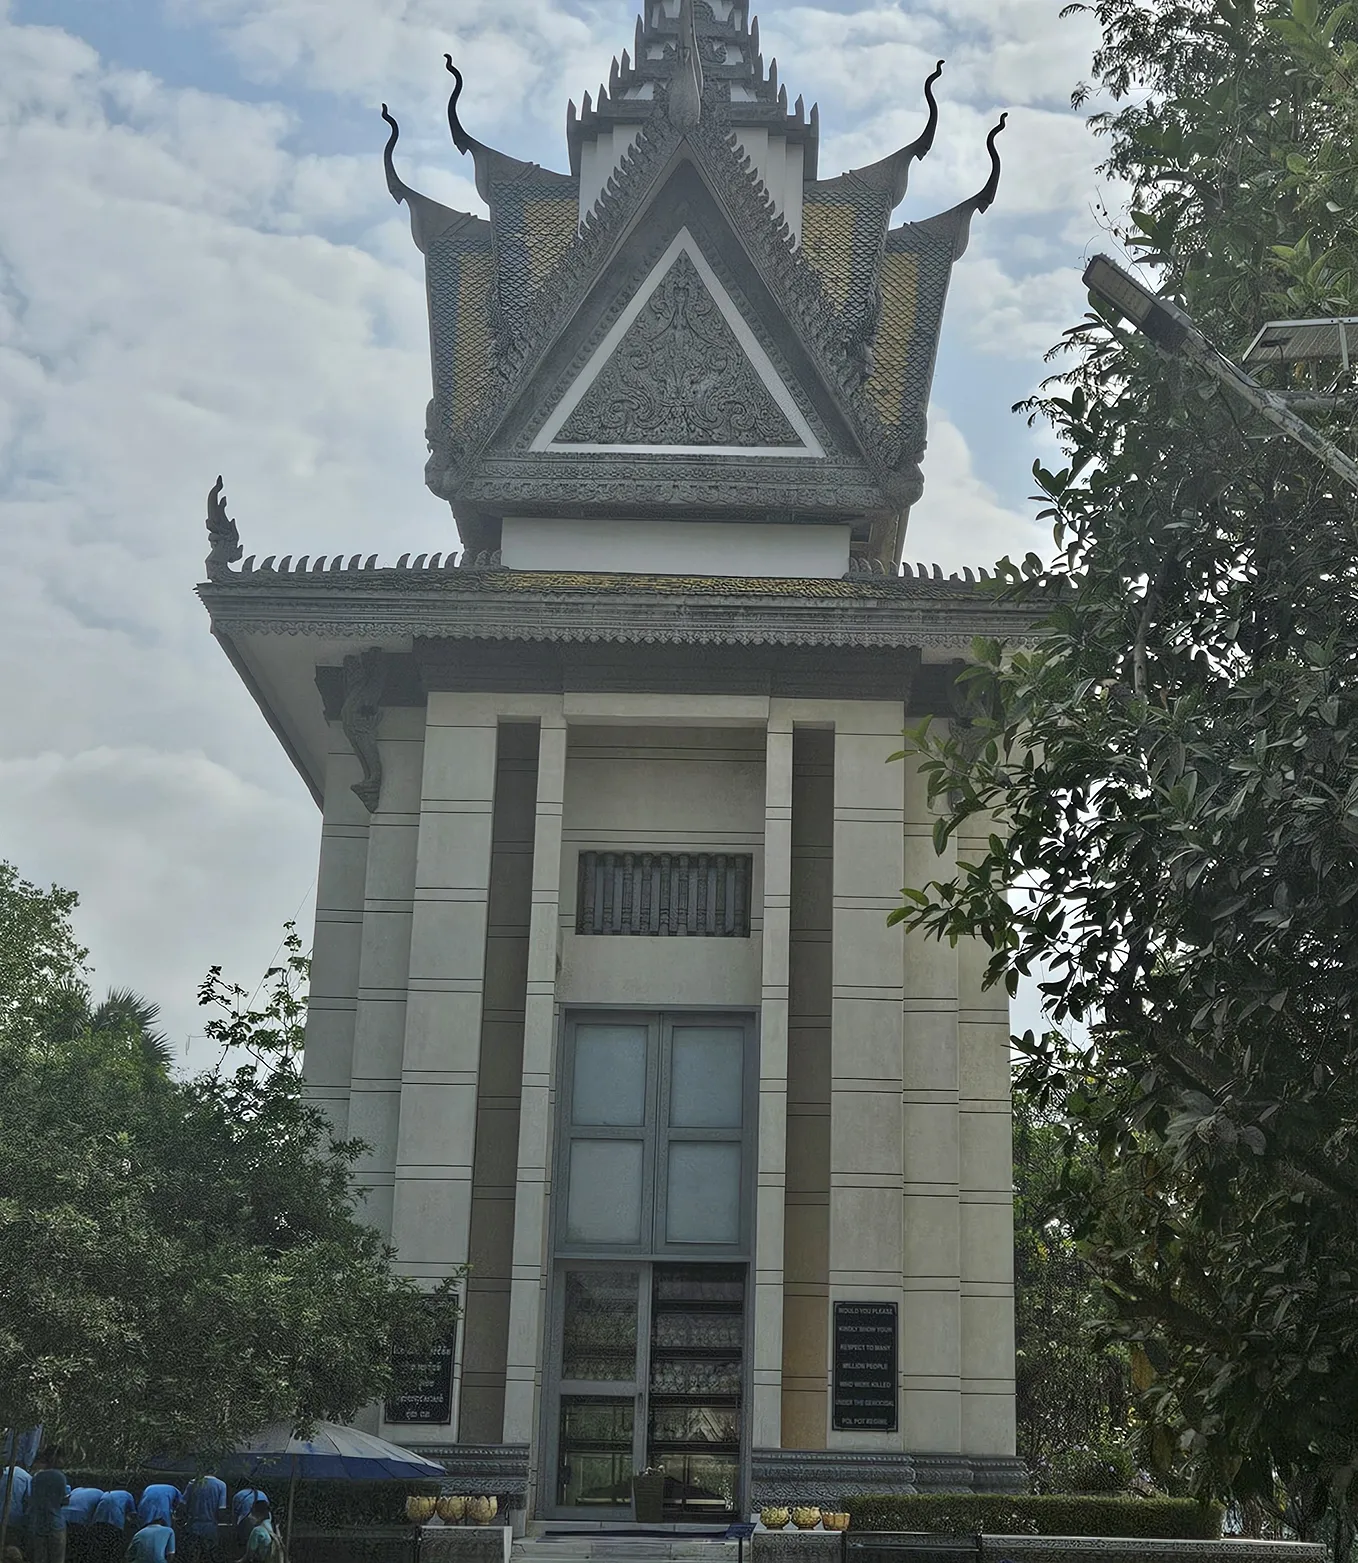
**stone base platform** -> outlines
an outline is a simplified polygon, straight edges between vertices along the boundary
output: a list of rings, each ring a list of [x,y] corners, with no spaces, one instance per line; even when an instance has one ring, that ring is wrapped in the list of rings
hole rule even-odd
[[[837,1563],[844,1551],[850,1563],[984,1563],[986,1559],[996,1563],[1324,1563],[1329,1551],[1320,1543],[1266,1542],[1239,1539],[1203,1540],[972,1535],[932,1535],[920,1533],[851,1533],[847,1550],[839,1534],[816,1531],[760,1531],[751,1538],[752,1563]]]
[[[1019,1458],[1000,1456],[968,1456],[960,1454],[782,1450],[757,1449],[753,1450],[751,1510],[773,1505],[800,1503],[835,1508],[845,1496],[866,1493],[1010,1493],[1027,1491],[1027,1469]]]
[[[421,1526],[418,1553],[419,1563],[509,1563],[513,1539],[511,1527],[505,1524],[477,1525],[431,1525]]]

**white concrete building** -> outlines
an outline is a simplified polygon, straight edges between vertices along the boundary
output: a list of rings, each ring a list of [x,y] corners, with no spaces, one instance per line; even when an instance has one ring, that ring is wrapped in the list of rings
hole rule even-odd
[[[951,713],[954,672],[976,634],[1012,634],[1017,620],[982,583],[898,568],[949,269],[996,184],[934,219],[890,227],[911,160],[927,152],[934,122],[903,152],[837,180],[816,178],[817,125],[765,69],[741,0],[648,0],[635,52],[570,127],[571,175],[514,162],[468,137],[450,103],[455,144],[473,158],[489,221],[449,211],[402,185],[387,145],[388,178],[427,257],[434,371],[428,482],[453,505],[465,552],[401,563],[247,560],[215,495],[205,598],[218,637],[324,811],[306,1077],[341,1133],[364,1140],[368,1211],[410,1274],[431,1283],[469,1264],[464,1316],[449,1356],[384,1415],[382,1429],[534,1518],[630,1520],[632,1473],[663,1464],[668,1519],[723,1520],[779,1495],[831,1499],[848,1491],[1016,1484],[1007,1005],[981,986],[982,952],[908,938],[886,921],[904,886],[939,874],[921,778],[891,756],[918,715]]]

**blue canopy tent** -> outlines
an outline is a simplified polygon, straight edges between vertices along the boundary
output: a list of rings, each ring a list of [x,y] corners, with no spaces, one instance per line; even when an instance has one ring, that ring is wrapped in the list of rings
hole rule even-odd
[[[285,1545],[290,1545],[295,1485],[300,1478],[354,1480],[428,1480],[445,1478],[444,1467],[413,1452],[355,1428],[319,1421],[308,1439],[294,1437],[289,1423],[275,1424],[237,1445],[228,1460],[229,1466],[247,1476],[253,1486],[268,1480],[288,1479],[288,1499],[284,1535]]]

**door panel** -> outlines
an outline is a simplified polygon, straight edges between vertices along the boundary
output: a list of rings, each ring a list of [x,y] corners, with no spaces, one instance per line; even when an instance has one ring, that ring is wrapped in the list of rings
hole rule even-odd
[[[622,1516],[630,1512],[635,1436],[635,1398],[561,1395],[560,1416],[557,1504],[563,1507],[618,1511]]]

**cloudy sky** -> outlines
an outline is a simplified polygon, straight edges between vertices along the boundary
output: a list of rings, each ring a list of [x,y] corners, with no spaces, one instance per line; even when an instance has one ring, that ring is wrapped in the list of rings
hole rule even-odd
[[[444,50],[452,49],[469,78],[462,116],[474,134],[516,155],[564,168],[564,114],[633,38],[633,0],[0,0],[0,526],[0,634],[8,676],[0,734],[0,853],[31,879],[76,888],[96,985],[131,984],[157,1000],[190,1066],[208,1064],[193,989],[211,963],[252,985],[276,949],[282,921],[297,914],[308,941],[319,822],[310,799],[210,635],[192,586],[202,577],[204,493],[220,470],[248,552],[285,554],[443,550],[456,543],[449,511],[422,487],[428,353],[419,258],[381,179],[382,100],[402,121],[401,173],[413,185],[460,209],[481,210],[465,163],[446,140]],[[1041,377],[1043,352],[1083,310],[1079,270],[1100,239],[1097,145],[1067,105],[1094,43],[1087,19],[1057,20],[1059,0],[931,0],[810,6],[773,1],[760,13],[762,44],[791,91],[821,105],[823,174],[868,162],[914,136],[921,123],[920,82],[936,58],[947,59],[938,143],[913,178],[905,213],[922,217],[975,191],[986,175],[984,133],[1000,108],[1010,109],[1001,193],[954,276],[931,412],[926,494],[912,517],[906,555],[954,568],[1044,546],[1028,500],[1031,461],[1046,447],[1008,408]]]

